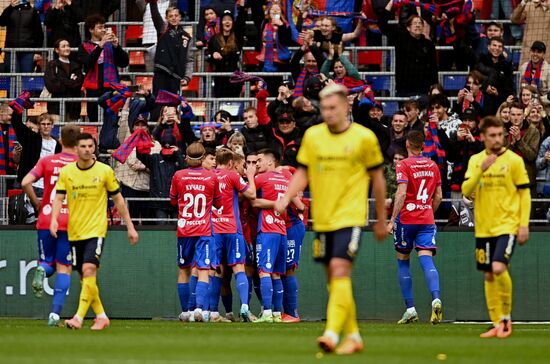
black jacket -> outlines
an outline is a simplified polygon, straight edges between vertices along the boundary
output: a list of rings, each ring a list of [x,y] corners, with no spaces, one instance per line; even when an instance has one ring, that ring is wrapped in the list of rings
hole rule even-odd
[[[56,59],[51,61],[47,64],[44,76],[44,81],[46,89],[52,94],[52,97],[81,97],[81,89],[83,81],[83,77],[80,65],[76,62],[70,60],[70,69],[69,73],[66,72],[62,62],[58,59]],[[71,116],[76,117],[80,116],[80,102],[74,103],[65,103],[67,110]],[[48,102],[48,113],[55,114],[59,114],[59,103]]]
[[[14,7],[10,6],[6,7],[0,16],[0,26],[6,26],[6,34],[5,47],[10,48],[42,47],[43,45],[44,36],[38,11],[37,11],[31,7],[30,3]]]
[[[181,152],[178,151],[171,156],[166,157],[159,153],[153,154],[146,154],[136,153],[137,157],[150,171],[150,197],[159,198],[169,198],[169,194],[171,185],[172,178],[177,170],[185,168],[185,163]],[[158,207],[165,207],[170,204],[166,202],[152,202],[151,204]]]
[[[259,125],[255,128],[251,129],[245,126],[242,127],[240,131],[245,138],[246,142],[246,150],[248,153],[252,152],[256,152],[262,149],[270,147],[269,146],[268,138],[271,132],[271,130],[265,126]]]
[[[479,61],[474,68],[487,77],[487,78],[482,87],[485,97],[484,108],[484,115],[494,115],[501,103],[505,101],[509,95],[514,95],[514,86],[513,67],[512,63],[508,61],[501,55],[495,64],[492,60],[492,56],[488,54],[482,54],[479,59]],[[492,86],[496,88],[498,92],[498,96],[490,95],[486,92],[487,86]]]
[[[438,82],[438,69],[436,61],[436,55],[435,46],[433,42],[427,39],[423,35],[418,39],[414,38],[406,29],[398,28],[388,25],[388,21],[392,18],[392,13],[385,9],[380,15],[378,24],[383,33],[390,38],[391,42],[395,47],[396,81],[396,90],[399,95],[427,94],[430,86]]]
[[[208,52],[206,60],[212,65],[215,72],[232,72],[239,69],[239,66],[241,51],[244,44],[244,38],[246,15],[245,7],[238,7],[238,15],[234,22],[233,28],[233,32],[236,42],[236,50],[224,56],[222,43],[223,33],[219,33],[213,36],[208,43]],[[215,60],[212,55],[215,51],[223,55],[222,60]]]
[[[18,141],[22,147],[22,151],[19,166],[17,172],[17,181],[20,183],[25,176],[36,164],[40,158],[40,155],[42,147],[42,138],[40,134],[33,131],[23,124],[21,115],[14,113],[12,115],[12,125],[15,131]],[[61,144],[56,141],[55,153],[61,152]]]
[[[78,50],[78,61],[82,66],[83,72],[85,75],[89,72],[94,70],[95,66],[98,61],[103,49],[96,45],[92,52],[89,54],[81,43]],[[118,76],[118,68],[123,68],[128,66],[129,62],[129,54],[123,50],[121,44],[117,47],[113,47],[113,56],[117,74]],[[104,79],[103,64],[98,64],[98,89],[100,90],[104,88]],[[86,42],[91,43],[90,39],[85,41]]]
[[[191,35],[186,32],[181,25],[174,28],[165,23],[159,12],[158,7],[156,2],[151,2],[150,5],[153,22],[157,33],[158,42],[154,62],[154,71],[163,73],[173,78],[180,80],[184,79],[190,82],[192,75],[194,64],[193,54],[191,49],[192,41]]]
[[[51,32],[47,38],[47,45],[52,48],[58,39],[67,39],[71,47],[76,47],[80,45],[81,39],[79,27],[78,23],[84,20],[82,14],[80,7],[74,1],[69,5],[65,5],[62,9],[58,9],[52,6],[47,12],[44,22],[47,28],[51,30]]]

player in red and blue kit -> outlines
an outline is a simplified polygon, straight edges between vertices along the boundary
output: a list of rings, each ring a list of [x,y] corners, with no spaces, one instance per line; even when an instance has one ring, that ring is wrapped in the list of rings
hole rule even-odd
[[[275,152],[265,149],[258,152],[257,168],[258,174],[255,179],[257,191],[257,199],[253,201],[253,206],[260,209],[258,221],[258,232],[256,248],[256,258],[259,272],[263,311],[261,318],[254,322],[282,322],[283,296],[284,291],[281,276],[286,273],[287,242],[285,217],[273,210],[276,201],[283,196],[288,188],[288,184],[291,176],[287,169],[280,172],[275,171],[278,166],[279,159]]]
[[[70,285],[70,277],[72,270],[72,259],[70,246],[67,233],[68,215],[66,200],[63,204],[58,220],[59,227],[57,238],[51,236],[49,230],[52,208],[52,203],[56,194],[55,186],[59,177],[60,170],[66,165],[79,159],[76,151],[77,139],[81,129],[75,125],[67,125],[62,128],[60,141],[63,147],[62,152],[41,158],[30,172],[24,178],[22,182],[23,189],[30,199],[34,207],[39,211],[39,215],[36,227],[38,231],[38,241],[39,255],[38,264],[32,284],[34,295],[42,298],[44,278],[52,276],[57,271],[57,276],[55,282],[52,310],[48,320],[48,326],[58,326],[66,295]],[[41,203],[35,194],[32,184],[42,178],[44,179],[44,196]]]
[[[232,267],[241,302],[240,317],[246,322],[250,322],[249,301],[248,295],[249,285],[244,266],[246,255],[245,241],[240,220],[239,209],[239,194],[250,200],[256,199],[256,191],[254,183],[254,177],[255,169],[247,169],[248,184],[234,169],[235,153],[229,149],[223,148],[216,152],[216,167],[214,171],[217,176],[221,195],[220,208],[214,210],[212,221],[214,226],[215,246],[212,256],[212,267],[218,271],[224,260],[228,267]],[[222,277],[218,274],[211,276],[210,287],[210,322],[221,321],[218,310],[222,281]]]
[[[406,145],[409,157],[396,164],[396,175],[398,185],[392,217],[388,224],[388,232],[394,231],[394,244],[397,254],[399,281],[407,309],[398,324],[405,324],[418,321],[418,316],[414,306],[410,268],[410,253],[414,247],[418,253],[419,261],[424,273],[426,282],[432,295],[432,307],[431,324],[438,324],[442,318],[442,304],[440,298],[439,275],[433,261],[433,256],[436,252],[436,230],[434,214],[442,200],[441,178],[438,166],[432,160],[422,156],[424,137],[420,131],[412,131],[407,135]]]
[[[297,196],[292,202],[287,209],[287,216],[285,220],[287,235],[287,246],[286,269],[285,275],[281,277],[284,289],[283,304],[284,313],[282,317],[283,322],[295,323],[300,322],[298,311],[298,286],[295,272],[298,267],[300,258],[302,245],[305,234],[305,225],[303,221],[303,213],[306,207]]]
[[[204,321],[203,310],[208,310],[208,300],[209,272],[212,262],[212,249],[214,245],[213,228],[211,221],[212,217],[212,207],[220,208],[220,190],[217,176],[214,172],[202,168],[201,164],[205,154],[205,150],[201,143],[193,143],[186,148],[186,160],[189,168],[176,172],[172,180],[170,192],[170,200],[173,205],[178,207],[177,240],[177,263],[179,268],[178,283],[178,293],[182,310],[179,318],[183,321],[188,321],[189,285],[192,265],[198,269],[198,280],[196,288],[196,308],[193,314],[195,321]]]

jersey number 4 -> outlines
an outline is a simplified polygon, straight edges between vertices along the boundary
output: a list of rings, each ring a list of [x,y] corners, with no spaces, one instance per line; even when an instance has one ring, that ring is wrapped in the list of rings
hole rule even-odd
[[[183,197],[185,205],[182,210],[182,217],[187,218],[187,219],[192,217],[201,218],[206,214],[206,197],[204,194],[200,194],[194,195],[190,193],[186,193]]]
[[[426,181],[425,179],[422,179],[418,191],[416,198],[421,201],[425,204],[429,198],[427,190],[427,187],[425,187]]]

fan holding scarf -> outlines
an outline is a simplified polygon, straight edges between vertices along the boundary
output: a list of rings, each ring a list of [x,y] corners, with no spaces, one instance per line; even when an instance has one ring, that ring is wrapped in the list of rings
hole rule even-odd
[[[79,62],[82,66],[85,73],[83,88],[86,97],[99,97],[109,90],[111,83],[119,83],[120,79],[117,67],[123,68],[129,65],[129,55],[122,48],[117,37],[111,31],[107,31],[105,27],[105,18],[96,14],[86,17],[85,26],[87,38],[85,42],[79,46],[78,55]],[[97,103],[89,103],[87,109],[89,120],[93,122],[97,121]]]
[[[548,97],[548,93],[550,90],[550,64],[545,59],[546,45],[540,41],[534,41],[531,47],[530,54],[530,60],[522,64],[519,69],[520,79],[520,86],[527,85],[531,85],[537,88],[538,92],[541,96],[541,101],[545,107],[546,111],[550,113],[550,101]]]

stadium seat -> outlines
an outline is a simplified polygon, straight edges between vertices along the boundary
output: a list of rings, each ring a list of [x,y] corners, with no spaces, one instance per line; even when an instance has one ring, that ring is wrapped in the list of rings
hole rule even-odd
[[[368,79],[368,80],[371,84],[372,88],[375,92],[379,94],[381,93],[385,93],[389,94],[390,93],[392,89],[391,76],[370,76],[366,78]]]
[[[36,97],[39,96],[42,91],[44,87],[44,80],[42,76],[32,77],[34,76],[30,77],[22,77],[22,83],[21,90],[27,90],[31,92],[31,96],[32,95]]]
[[[10,88],[10,78],[8,77],[0,77],[0,97],[8,97]]]
[[[135,80],[135,84],[138,85],[144,85],[146,89],[152,90],[152,77],[150,76],[136,76]]]
[[[125,45],[128,46],[131,44],[136,45],[140,44],[143,37],[143,26],[137,25],[132,25],[127,27],[125,35]]]
[[[360,51],[359,53],[358,51],[357,64],[358,68],[361,66],[365,66],[376,65],[381,66],[382,62],[382,56],[383,52],[381,51]]]
[[[457,91],[461,89],[465,86],[467,79],[467,75],[443,75],[442,78],[442,84],[443,88],[447,91]]]
[[[199,85],[200,77],[192,77],[191,81],[189,82],[188,86],[182,88],[183,91],[187,93],[193,94],[194,97],[198,97],[199,91]]]
[[[401,110],[397,101],[383,101],[382,104],[384,108],[384,115],[388,115],[390,116],[394,114],[398,111]]]
[[[140,51],[130,51],[129,54],[129,65],[132,66],[140,66],[145,67],[144,52]]]

